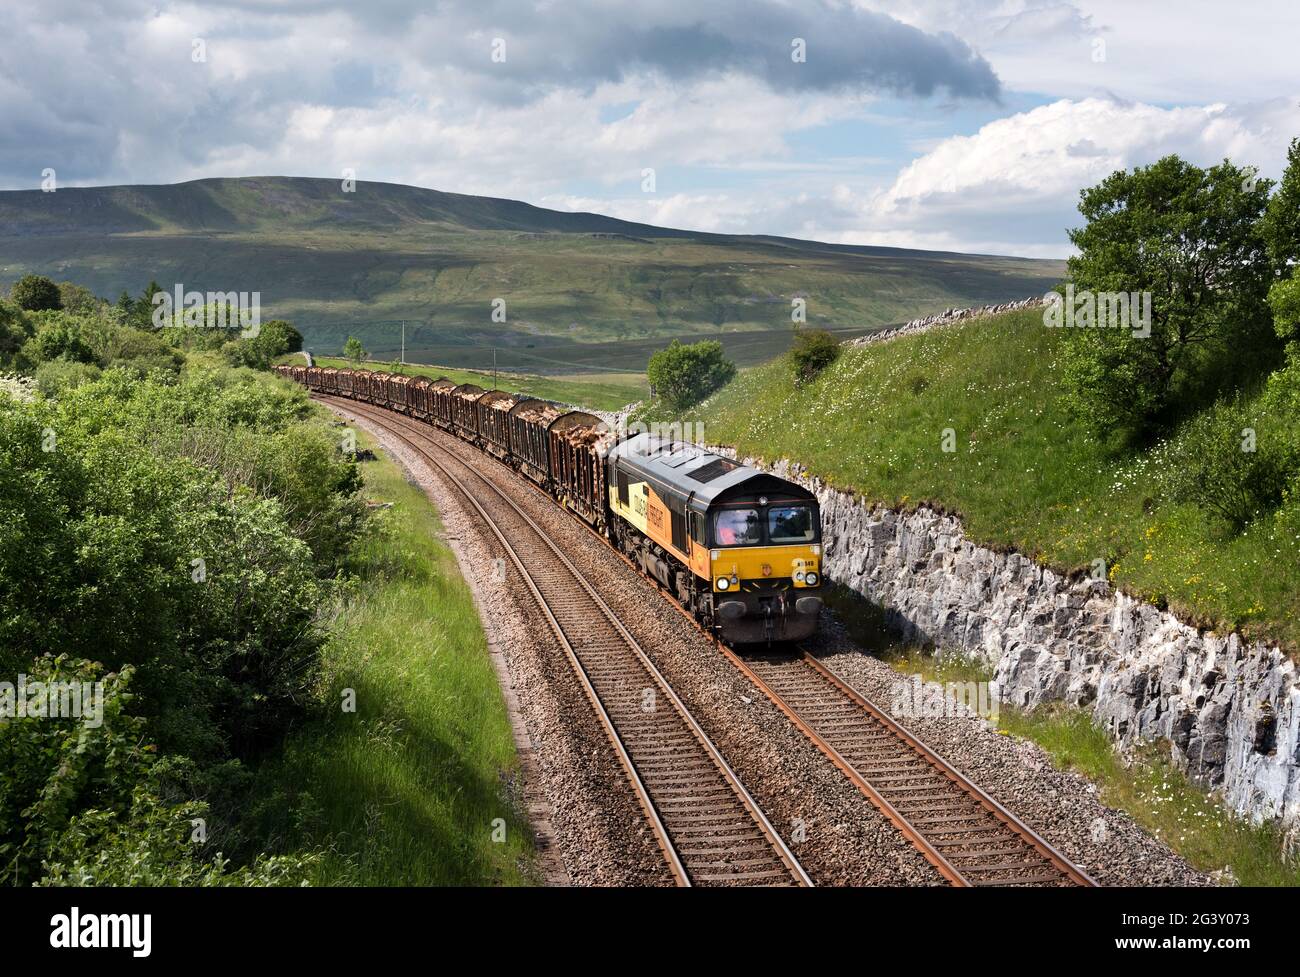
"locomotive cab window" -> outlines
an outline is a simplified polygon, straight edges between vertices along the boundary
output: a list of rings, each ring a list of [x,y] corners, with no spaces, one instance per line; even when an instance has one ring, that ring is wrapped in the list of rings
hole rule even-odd
[[[688,514],[689,535],[692,540],[702,545],[705,543],[703,514],[693,511]]]
[[[811,507],[804,504],[790,504],[788,505],[773,505],[768,510],[768,531],[769,541],[773,544],[785,544],[815,541],[816,527]]]
[[[714,518],[714,533],[718,546],[758,545],[762,542],[761,522],[759,512],[756,508],[721,509]]]

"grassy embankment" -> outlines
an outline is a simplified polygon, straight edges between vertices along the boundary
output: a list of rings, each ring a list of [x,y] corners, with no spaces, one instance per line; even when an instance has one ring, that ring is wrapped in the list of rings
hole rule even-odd
[[[392,505],[378,515],[379,526],[353,556],[357,585],[337,611],[317,693],[325,706],[325,718],[311,722],[292,736],[281,759],[259,771],[260,796],[287,795],[293,802],[268,804],[270,810],[294,809],[297,823],[273,826],[290,848],[301,847],[326,851],[316,882],[331,885],[501,885],[533,882],[531,834],[510,789],[516,760],[510,727],[475,606],[450,551],[438,539],[443,526],[425,494],[408,483],[386,453],[365,467],[367,499]],[[346,689],[355,690],[355,713],[342,710]],[[504,841],[493,841],[497,818],[504,820]]]
[[[1200,626],[1279,642],[1294,651],[1300,644],[1300,540],[1267,514],[1236,535],[1227,534],[1204,510],[1163,500],[1161,487],[1168,463],[1166,447],[1122,456],[1106,450],[1060,407],[1062,331],[1044,328],[1039,312],[1022,312],[862,347],[845,347],[840,359],[812,383],[796,389],[789,366],[782,359],[743,374],[697,410],[711,441],[734,444],[744,454],[797,460],[831,483],[893,506],[910,507],[929,501],[961,514],[968,536],[982,544],[1015,548],[1063,570],[1091,569],[1095,560],[1104,560],[1111,582],[1133,595],[1171,609]],[[1267,416],[1257,399],[1260,436],[1300,437],[1300,419]],[[940,450],[945,429],[953,429],[957,451]]]
[[[1056,767],[1075,771],[1098,785],[1101,802],[1124,813],[1183,857],[1189,864],[1208,873],[1227,871],[1238,884],[1249,886],[1300,886],[1300,861],[1283,856],[1283,839],[1273,825],[1257,825],[1233,815],[1171,763],[1167,749],[1152,743],[1137,748],[1128,763],[1117,753],[1106,731],[1096,726],[1085,710],[1065,707],[1045,708],[1029,712],[1002,704],[996,721],[1000,732],[1034,742],[1048,753]],[[873,647],[896,669],[938,683],[986,681],[992,677],[987,666],[957,655],[939,655],[919,649],[890,645]]]
[[[644,375],[612,374],[580,378],[509,373],[502,371],[496,376],[496,387],[544,399],[599,410],[616,411],[646,396],[648,388]],[[488,389],[493,388],[493,374],[427,365],[407,363],[397,371],[416,376],[445,377],[458,383],[473,383]],[[341,358],[317,357],[314,362],[323,367],[353,367],[351,362]],[[373,370],[392,370],[392,364],[381,362],[366,362],[362,367]],[[293,355],[283,358],[282,362],[302,363],[301,356]]]
[[[1113,583],[1204,624],[1280,641],[1293,650],[1300,635],[1300,552],[1267,515],[1238,535],[1228,535],[1201,512],[1160,499],[1165,450],[1121,458],[1107,451],[1061,411],[1058,348],[1062,333],[1044,329],[1036,313],[1020,313],[844,352],[840,360],[809,387],[796,391],[784,361],[748,372],[698,410],[711,440],[736,444],[746,454],[795,458],[834,483],[904,509],[928,501],[962,513],[968,534],[982,543],[1016,547],[1063,569],[1085,568],[1096,558],[1106,559]],[[1084,710],[1060,708],[1025,712],[1003,707],[999,728],[1042,746],[1060,766],[1076,770],[1100,785],[1102,801],[1122,810],[1205,872],[1228,868],[1240,884],[1300,885],[1300,865],[1284,856],[1277,830],[1235,818],[1173,766],[1165,750],[1156,745],[1141,750],[1127,766]],[[892,644],[862,600],[845,600],[836,608],[867,647],[900,670],[942,682],[987,680],[987,671],[953,655],[941,657]],[[1295,432],[1295,419],[1265,417],[1261,406],[1261,428]],[[939,449],[943,428],[957,432],[958,451],[947,455]]]

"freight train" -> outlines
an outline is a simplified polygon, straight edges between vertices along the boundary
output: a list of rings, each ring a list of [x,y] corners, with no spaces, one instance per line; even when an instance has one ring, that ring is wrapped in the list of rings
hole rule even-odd
[[[816,631],[821,608],[822,544],[817,498],[801,486],[690,444],[644,432],[616,432],[595,415],[523,395],[440,379],[374,371],[278,365],[276,371],[316,392],[345,397],[397,411],[453,434],[511,467],[576,514],[662,586],[707,629],[732,646],[804,640]]]

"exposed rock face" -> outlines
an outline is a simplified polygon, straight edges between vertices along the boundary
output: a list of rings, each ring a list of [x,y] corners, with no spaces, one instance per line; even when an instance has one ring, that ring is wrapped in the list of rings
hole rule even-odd
[[[801,483],[817,494],[822,508],[827,574],[885,609],[891,626],[906,639],[981,656],[993,666],[1000,700],[1027,708],[1058,701],[1089,708],[1120,744],[1167,738],[1175,760],[1196,782],[1221,791],[1230,808],[1256,818],[1283,820],[1293,841],[1300,840],[1300,685],[1294,664],[1277,648],[1197,631],[1177,618],[1087,577],[1070,579],[1018,553],[999,553],[968,541],[957,518],[927,508],[904,513],[869,504],[808,477],[794,464],[758,466]]]
[[[994,305],[961,309],[949,308],[944,312],[912,320],[901,326],[866,335],[850,341],[849,345],[865,345],[907,335],[926,332],[941,326],[967,321],[971,319],[1041,306],[1043,302],[1042,297],[1031,297],[1023,300]]]

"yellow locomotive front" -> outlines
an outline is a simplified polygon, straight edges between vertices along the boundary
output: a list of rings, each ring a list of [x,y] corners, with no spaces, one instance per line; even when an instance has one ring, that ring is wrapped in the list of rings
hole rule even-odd
[[[756,494],[749,485],[741,496],[713,502],[707,515],[710,529],[708,571],[713,597],[713,615],[721,633],[733,644],[801,640],[815,633],[822,603],[820,595],[822,567],[819,509],[815,498],[790,482],[762,494]]]
[[[619,443],[608,452],[611,535],[616,544],[726,642],[737,645],[797,641],[815,633],[821,609],[822,546],[819,508],[815,496],[800,486],[685,443],[666,441],[642,433]]]

